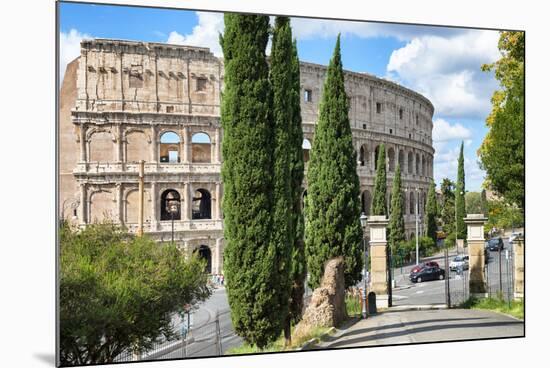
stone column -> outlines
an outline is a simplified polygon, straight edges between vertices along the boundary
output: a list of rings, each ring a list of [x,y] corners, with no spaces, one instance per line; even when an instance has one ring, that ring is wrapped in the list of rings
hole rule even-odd
[[[370,232],[370,239],[369,243],[370,247],[371,273],[370,291],[373,291],[376,295],[376,304],[378,308],[387,308],[389,303],[387,272],[387,254],[386,250],[387,248],[386,231],[388,220],[385,216],[370,216],[368,219],[368,225]]]
[[[183,163],[189,163],[190,161],[190,153],[191,141],[189,133],[189,128],[190,127],[187,126],[183,127]]]
[[[221,220],[221,188],[220,183],[217,182],[215,185],[215,214],[214,219],[217,220]]]
[[[159,160],[158,155],[159,140],[158,142],[157,131],[156,126],[152,126],[151,129],[151,149],[152,151],[150,156],[153,163],[158,163]]]
[[[151,186],[151,194],[150,192],[151,200],[151,226],[150,230],[152,231],[156,231],[159,218],[159,216],[157,213],[157,183],[152,181]]]
[[[116,132],[115,149],[115,160],[118,164],[122,162],[122,130],[119,125],[119,127],[114,131]]]
[[[80,127],[80,134],[79,138],[80,142],[80,160],[81,162],[85,162],[87,161],[87,157],[86,136],[86,129],[84,124],[83,123]]]
[[[123,207],[123,194],[122,187],[121,183],[116,183],[115,185],[116,193],[116,197],[117,209],[116,213],[118,218],[118,222],[121,223],[125,222]]]
[[[87,223],[86,213],[87,211],[87,192],[86,183],[80,183],[80,201],[79,214],[80,222],[79,220],[80,225],[83,225]]]
[[[215,163],[219,163],[222,161],[220,160],[221,154],[221,145],[220,132],[220,128],[216,128],[215,133],[214,148],[215,146],[213,162]]]
[[[523,237],[518,237],[513,242],[514,266],[514,299],[524,299],[524,241]]]
[[[471,296],[483,297],[487,297],[484,271],[485,261],[485,250],[484,225],[488,219],[482,214],[468,214],[464,220],[467,226],[467,235],[469,262],[469,287]]]
[[[219,274],[223,274],[223,254],[222,250],[223,244],[223,239],[221,238],[217,238],[216,241],[216,245],[215,252],[216,250],[216,255],[215,260],[216,258],[216,262],[215,269],[213,266],[214,273]]]
[[[183,204],[180,203],[180,207],[182,210],[182,215],[184,215],[180,218],[185,221],[188,221],[190,218],[189,214],[190,212],[190,204],[191,196],[189,195],[190,189],[190,184],[186,183],[185,182],[184,187],[183,194],[181,199],[183,200]]]

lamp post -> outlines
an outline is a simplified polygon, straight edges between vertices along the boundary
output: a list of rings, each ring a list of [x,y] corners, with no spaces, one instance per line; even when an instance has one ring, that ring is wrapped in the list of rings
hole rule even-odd
[[[171,241],[173,245],[174,243],[174,218],[175,214],[177,214],[179,210],[179,200],[175,199],[171,199],[173,200],[168,201],[167,205],[168,209],[167,207],[168,212],[170,212],[171,216]]]
[[[360,220],[363,231],[362,243],[363,243],[364,264],[363,275],[364,284],[362,296],[362,318],[365,319],[367,318],[367,308],[366,304],[367,298],[367,269],[368,263],[367,265],[368,260],[366,246],[365,237],[364,233],[367,223],[367,217],[364,212],[360,215]]]
[[[416,199],[415,206],[415,230],[416,250],[416,265],[420,264],[419,263],[419,238],[418,240],[419,234],[418,235],[419,229],[419,202],[418,204],[419,198],[419,189],[415,187],[415,195]]]

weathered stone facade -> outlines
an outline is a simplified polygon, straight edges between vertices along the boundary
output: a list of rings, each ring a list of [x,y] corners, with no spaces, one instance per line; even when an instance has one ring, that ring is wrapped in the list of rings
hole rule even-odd
[[[181,210],[176,214],[174,224],[176,241],[187,254],[197,250],[211,259],[211,273],[223,273],[223,227],[221,205],[223,186],[220,179],[221,153],[220,99],[223,86],[223,61],[217,58],[206,48],[116,40],[96,39],[81,42],[81,56],[68,65],[60,94],[59,142],[60,208],[61,216],[82,226],[107,217],[126,226],[132,231],[137,230],[138,192],[138,161],[145,160],[145,188],[144,231],[159,241],[171,240],[171,218],[166,211],[166,200],[176,195],[181,201]],[[346,84],[351,101],[350,118],[357,153],[363,211],[369,216],[375,173],[375,153],[379,143],[385,143],[387,152],[388,184],[389,189],[397,162],[401,164],[404,187],[411,189],[404,193],[407,234],[414,232],[414,188],[420,188],[420,209],[425,201],[433,170],[432,126],[433,106],[425,97],[396,84],[364,73],[345,72]],[[302,110],[304,137],[304,155],[307,160],[314,132],[326,70],[325,66],[302,62],[301,66]]]

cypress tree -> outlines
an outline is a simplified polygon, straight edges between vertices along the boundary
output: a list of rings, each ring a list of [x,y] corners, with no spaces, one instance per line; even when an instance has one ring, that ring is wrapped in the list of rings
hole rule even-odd
[[[269,18],[265,16],[233,14],[225,13],[225,31],[220,40],[224,56],[225,78],[225,88],[222,100],[221,119],[223,130],[223,154],[222,179],[224,183],[224,196],[223,200],[225,249],[224,264],[227,291],[233,325],[237,334],[247,342],[262,348],[279,336],[281,331],[280,300],[277,283],[280,279],[277,249],[271,239],[273,199],[273,142],[274,132],[271,111],[272,97],[265,51],[269,36]]]
[[[300,69],[296,41],[294,40],[292,49],[291,72],[292,80],[291,97],[292,115],[290,131],[290,143],[288,149],[291,156],[290,168],[292,207],[291,221],[291,238],[292,248],[290,278],[291,280],[291,295],[289,317],[285,326],[285,337],[290,338],[290,326],[291,322],[297,323],[301,319],[303,307],[304,284],[307,272],[304,244],[304,219],[302,211],[302,201],[304,170],[303,152],[302,147],[303,137],[301,113],[300,98],[301,94],[300,79]]]
[[[466,216],[465,193],[465,183],[464,160],[464,154],[463,149],[465,144],[462,142],[459,155],[458,162],[458,166],[457,179],[455,199],[456,199],[456,210],[457,230],[457,234],[459,239],[466,239],[466,225],[464,219]]]
[[[378,148],[377,166],[377,170],[375,180],[374,194],[373,195],[372,212],[371,210],[372,215],[377,216],[381,215],[385,216],[387,215],[386,204],[387,179],[386,174],[386,167],[385,163],[386,159],[385,150],[385,144],[380,144]]]
[[[325,261],[336,256],[343,256],[345,264],[345,287],[354,285],[361,279],[362,259],[362,251],[361,247],[362,231],[360,223],[359,182],[356,170],[356,153],[352,143],[352,136],[348,114],[349,108],[349,100],[345,90],[343,71],[340,52],[340,36],[338,36],[332,58],[329,64],[315,133],[307,175],[308,189],[306,213],[307,220],[305,232],[307,265],[310,276],[309,284],[316,288],[320,283],[323,274]]]
[[[389,221],[389,243],[394,251],[397,247],[399,242],[404,241],[406,237],[405,234],[405,229],[403,209],[403,201],[401,183],[401,170],[398,163],[394,176],[392,189],[391,210]]]
[[[425,211],[426,214],[427,236],[433,239],[435,244],[437,242],[437,211],[438,213],[437,205],[435,189],[435,183],[432,181],[429,188],[427,201]]]
[[[292,135],[296,133],[294,121],[294,102],[293,47],[289,17],[276,17],[273,35],[271,57],[271,70],[270,77],[273,90],[273,115],[275,132],[274,198],[274,211],[273,215],[274,227],[272,234],[272,239],[277,250],[279,266],[279,282],[273,287],[278,289],[280,309],[279,315],[284,323],[286,342],[290,343],[290,322],[289,309],[292,284],[290,276],[291,266],[291,257],[295,240],[295,225],[296,217],[293,212],[294,208],[296,190],[292,191],[291,184],[296,184],[293,180],[297,173],[291,171],[291,165],[295,161],[296,151],[301,148],[301,142],[297,142]],[[301,186],[301,181],[298,185],[298,190]]]

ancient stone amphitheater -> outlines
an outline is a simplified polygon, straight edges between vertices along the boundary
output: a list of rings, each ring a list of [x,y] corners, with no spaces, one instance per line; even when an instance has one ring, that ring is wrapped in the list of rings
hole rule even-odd
[[[106,218],[123,224],[133,231],[137,229],[138,207],[138,161],[145,160],[144,195],[144,231],[159,241],[170,241],[173,232],[176,243],[187,253],[196,252],[207,259],[210,273],[223,273],[223,225],[221,209],[223,186],[220,177],[221,158],[220,92],[223,88],[223,61],[212,54],[207,48],[116,40],[96,39],[81,42],[81,56],[68,65],[61,86],[59,106],[59,207],[61,216],[82,226]],[[349,114],[358,161],[357,170],[361,185],[361,204],[364,212],[369,215],[375,175],[375,157],[379,144],[384,143],[387,151],[388,199],[396,164],[400,165],[403,175],[405,218],[408,237],[415,233],[414,210],[417,199],[422,216],[429,184],[433,176],[432,120],[434,109],[430,101],[418,93],[394,83],[368,74],[346,71],[345,78],[351,107]],[[301,73],[304,159],[308,161],[327,66],[301,62]],[[169,203],[180,203],[175,211],[170,212]]]

